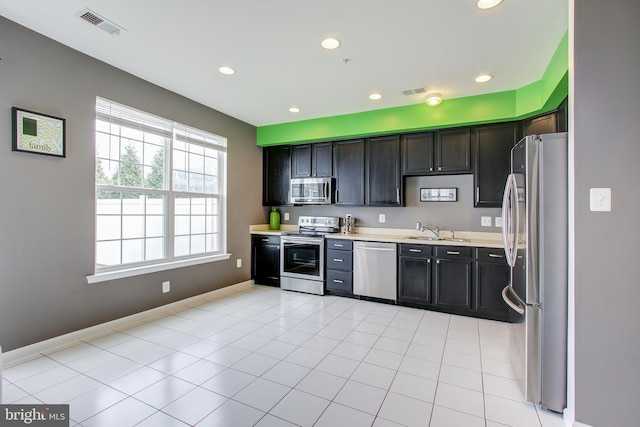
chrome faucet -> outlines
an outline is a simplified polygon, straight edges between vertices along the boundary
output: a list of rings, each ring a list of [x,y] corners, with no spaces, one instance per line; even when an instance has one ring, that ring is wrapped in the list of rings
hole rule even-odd
[[[423,225],[421,222],[417,222],[416,225],[416,230],[422,232],[426,230],[428,230],[432,232],[435,236],[435,237],[439,238],[440,237],[439,234],[440,230],[438,226],[436,225],[434,229],[431,228]]]

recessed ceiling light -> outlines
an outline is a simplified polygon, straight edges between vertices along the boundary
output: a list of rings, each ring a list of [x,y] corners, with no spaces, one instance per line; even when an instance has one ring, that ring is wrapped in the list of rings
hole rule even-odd
[[[332,50],[338,48],[341,44],[339,40],[335,38],[329,38],[322,40],[321,45],[324,48],[328,50]]]
[[[301,111],[300,108],[296,107],[291,107],[290,109],[289,107],[289,112],[294,113],[299,113]]]
[[[478,8],[483,9],[489,9],[497,6],[503,1],[501,0],[478,0],[477,5]]]
[[[443,100],[443,99],[440,93],[431,93],[426,95],[426,101],[427,105],[432,106],[438,106]]]
[[[222,66],[218,69],[220,73],[227,75],[232,75],[236,73],[236,70],[231,67],[227,66]]]
[[[489,74],[480,74],[475,78],[475,82],[480,83],[482,83],[487,82],[493,78],[493,76]]]
[[[378,100],[382,98],[382,95],[379,93],[373,93],[369,95],[369,99],[374,100]]]

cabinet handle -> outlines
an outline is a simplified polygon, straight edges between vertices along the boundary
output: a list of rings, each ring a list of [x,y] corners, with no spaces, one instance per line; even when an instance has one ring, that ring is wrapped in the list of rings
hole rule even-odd
[[[264,242],[268,242],[271,240],[268,238],[262,238],[261,241]]]
[[[450,255],[460,255],[460,252],[458,251],[447,251],[446,253]]]
[[[489,257],[496,258],[502,258],[505,256],[503,255],[502,255],[490,253],[491,254],[488,254]]]
[[[442,171],[442,167],[441,166],[437,168],[439,169],[437,170]]]
[[[397,195],[397,202],[399,205],[400,201],[400,189],[398,188],[396,189]]]
[[[431,258],[428,258],[427,261],[428,264],[432,263],[431,262]]]
[[[434,167],[430,167],[429,171],[430,169],[430,172],[433,172],[434,169],[432,168]]]
[[[413,248],[409,249],[409,252],[420,253],[422,253],[422,250],[418,249],[411,249]]]
[[[344,260],[342,259],[338,259],[334,258],[333,261],[336,262],[344,262]]]
[[[436,264],[440,264],[440,260],[436,260]]]
[[[345,246],[342,244],[337,244],[337,243],[332,246],[336,247],[340,247],[341,248]]]
[[[476,187],[476,203],[480,202],[479,201],[480,196],[479,198],[479,196],[480,188],[478,187]]]
[[[345,282],[343,280],[333,279],[334,284],[335,283],[342,284]]]

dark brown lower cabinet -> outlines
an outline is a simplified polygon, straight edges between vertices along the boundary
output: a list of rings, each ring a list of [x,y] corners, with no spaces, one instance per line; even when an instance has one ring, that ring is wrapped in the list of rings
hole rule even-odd
[[[280,237],[269,235],[252,235],[252,253],[251,276],[255,283],[259,284],[280,287]]]
[[[399,252],[398,273],[399,277],[398,284],[398,301],[419,306],[424,306],[432,303],[432,267],[433,263],[431,246],[425,245],[419,245],[401,244],[399,248]]]

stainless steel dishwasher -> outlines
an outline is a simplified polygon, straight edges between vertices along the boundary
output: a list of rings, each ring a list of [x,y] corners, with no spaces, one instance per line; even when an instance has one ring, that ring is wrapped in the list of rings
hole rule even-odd
[[[356,241],[353,246],[354,275],[353,294],[396,301],[397,296],[397,277],[396,273],[397,257],[397,245],[393,243],[370,242]]]

